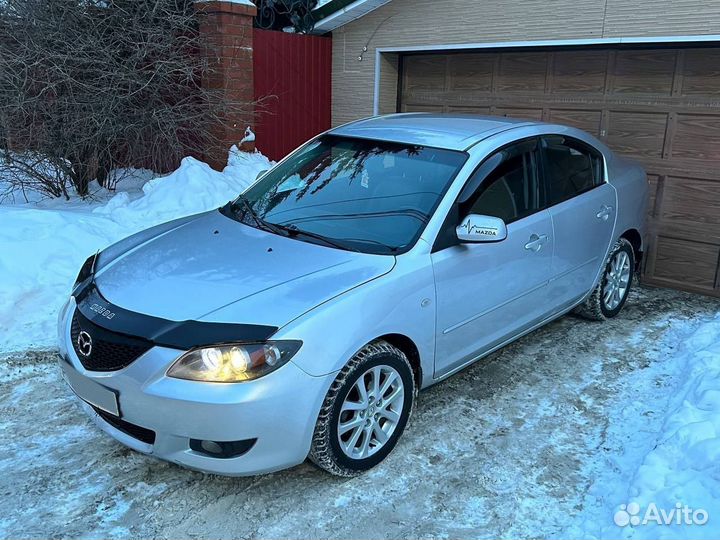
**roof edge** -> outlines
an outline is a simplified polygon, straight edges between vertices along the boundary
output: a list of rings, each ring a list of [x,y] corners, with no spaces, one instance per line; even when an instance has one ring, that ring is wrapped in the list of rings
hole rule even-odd
[[[312,12],[315,17],[318,21],[323,19],[344,8],[355,1],[353,0],[330,0],[319,7],[313,8]]]
[[[314,28],[314,32],[319,33],[329,32],[353,21],[382,6],[390,2],[392,0],[331,0],[331,1],[316,9],[312,12],[317,16],[324,17],[317,21]]]

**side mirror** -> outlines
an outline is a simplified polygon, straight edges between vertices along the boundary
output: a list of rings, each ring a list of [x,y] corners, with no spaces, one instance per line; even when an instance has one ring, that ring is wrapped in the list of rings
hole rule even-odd
[[[500,218],[485,215],[469,214],[456,229],[456,233],[459,240],[464,243],[487,242],[495,242],[503,240],[507,237],[507,230],[505,222]]]

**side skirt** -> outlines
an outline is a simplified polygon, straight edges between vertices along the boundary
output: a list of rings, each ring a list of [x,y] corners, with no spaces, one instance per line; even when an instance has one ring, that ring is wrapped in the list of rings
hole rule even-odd
[[[424,388],[426,388],[435,384],[447,378],[468,367],[472,364],[541,327],[567,314],[584,301],[592,292],[593,288],[590,292],[585,294],[575,301],[571,303],[568,307],[563,308],[559,311],[543,319],[539,322],[516,334],[483,352],[455,368],[433,379],[431,383]]]

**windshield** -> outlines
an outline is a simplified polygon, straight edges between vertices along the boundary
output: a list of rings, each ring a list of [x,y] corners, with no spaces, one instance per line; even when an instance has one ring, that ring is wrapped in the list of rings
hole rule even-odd
[[[316,242],[356,251],[379,254],[398,254],[412,247],[449,186],[467,157],[466,153],[411,145],[327,135],[306,145],[264,176],[231,205],[235,213],[254,213],[253,219],[244,219],[244,223],[264,225],[275,232],[282,231],[301,240]]]

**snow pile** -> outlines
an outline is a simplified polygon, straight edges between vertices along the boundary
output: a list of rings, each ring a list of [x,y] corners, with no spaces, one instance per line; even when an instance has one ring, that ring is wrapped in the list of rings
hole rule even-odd
[[[202,161],[189,157],[183,159],[179,168],[168,176],[151,180],[142,187],[143,196],[133,201],[127,192],[120,192],[106,204],[94,209],[95,214],[111,217],[115,220],[127,224],[131,224],[139,220],[141,226],[138,230],[179,217],[215,208],[235,197],[255,180],[259,172],[269,169],[271,164],[261,153],[241,153],[234,145],[229,154],[228,164],[221,174]]]
[[[51,197],[38,178],[28,174],[20,165],[21,162],[48,177],[56,177],[62,175],[53,164],[31,152],[14,153],[13,160],[6,162],[4,153],[0,150],[0,205],[10,205],[34,203],[40,206],[57,206],[57,199]],[[123,191],[135,193],[140,191],[143,184],[154,177],[155,173],[147,169],[118,168],[110,171],[105,184],[113,189],[107,189],[94,180],[90,182],[88,187],[89,195],[83,199],[77,195],[68,180],[64,187],[68,198],[63,207],[67,209],[70,202],[86,206],[88,201],[105,201],[114,195],[117,184],[121,182]]]
[[[222,173],[215,171],[206,164],[193,158],[185,158],[178,169],[167,176],[150,180],[140,187],[137,178],[147,179],[147,174],[137,175],[127,183],[120,181],[115,196],[95,185],[90,202],[77,199],[67,201],[55,199],[20,205],[0,205],[0,352],[17,351],[30,347],[53,347],[56,340],[55,320],[57,312],[64,301],[82,263],[89,255],[135,232],[172,219],[216,208],[233,198],[251,184],[260,172],[270,168],[273,164],[260,153],[242,153],[234,145],[229,154],[228,163]]]
[[[687,323],[677,324],[662,341],[671,344],[662,351],[665,357],[661,366],[648,368],[645,375],[658,381],[654,402],[644,403],[630,398],[623,406],[623,418],[612,419],[608,435],[623,440],[622,449],[610,458],[611,468],[599,471],[597,480],[588,493],[602,503],[599,509],[593,509],[587,503],[565,535],[571,537],[651,539],[656,538],[717,538],[720,534],[720,313],[713,318],[704,321],[688,335]],[[674,385],[664,388],[660,381],[670,374]],[[655,429],[648,415],[662,415]]]
[[[248,126],[245,131],[243,139],[240,142],[240,144],[248,142],[255,142],[256,140],[256,136],[252,129]]]
[[[642,538],[716,538],[720,532],[720,316],[704,324],[682,344],[678,360],[685,363],[684,377],[685,384],[675,396],[676,402],[667,415],[656,445],[645,457],[630,485],[629,501],[639,504],[638,516],[642,521],[651,503],[668,514],[675,508],[676,512],[671,526],[658,522],[654,518],[635,527],[629,526],[625,537]],[[704,518],[712,520],[704,525],[702,512],[695,514],[696,524],[692,524],[692,516],[678,516],[686,506],[693,510],[705,510]]]

